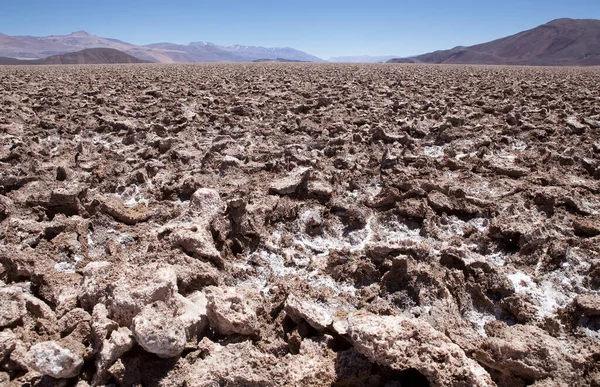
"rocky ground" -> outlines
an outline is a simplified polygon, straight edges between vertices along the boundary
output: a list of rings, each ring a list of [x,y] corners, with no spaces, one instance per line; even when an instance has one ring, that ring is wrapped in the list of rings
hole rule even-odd
[[[159,65],[0,68],[0,385],[13,386],[354,386],[599,386],[600,374],[600,69],[286,64],[275,64]]]

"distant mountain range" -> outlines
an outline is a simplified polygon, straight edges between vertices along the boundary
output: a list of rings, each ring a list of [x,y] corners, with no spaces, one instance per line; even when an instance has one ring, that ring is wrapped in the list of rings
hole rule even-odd
[[[42,59],[17,59],[5,57],[0,57],[0,65],[36,65],[59,64],[111,64],[134,63],[148,63],[148,61],[143,61],[139,59],[115,49],[109,48],[91,48],[75,52],[47,57]]]
[[[84,31],[79,31],[66,35],[57,35],[45,37],[19,36],[11,36],[0,34],[0,56],[21,59],[39,59],[54,55],[59,55],[91,48],[110,48],[115,49],[142,60],[163,63],[196,62],[248,62],[258,59],[279,59],[318,62],[324,62],[320,58],[292,48],[272,48],[236,45],[232,46],[220,46],[207,42],[194,42],[187,45],[181,45],[169,43],[158,43],[141,46],[131,44],[116,39],[104,38],[92,35]]]
[[[600,65],[600,20],[592,19],[558,19],[532,29],[511,36],[485,43],[467,47],[461,46],[448,50],[443,50],[408,58],[401,58],[391,59],[388,63],[430,63],[512,65],[573,66],[583,66]]]

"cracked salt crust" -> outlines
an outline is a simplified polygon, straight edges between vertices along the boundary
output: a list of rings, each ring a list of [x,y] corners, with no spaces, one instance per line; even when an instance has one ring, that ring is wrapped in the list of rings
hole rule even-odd
[[[492,263],[497,266],[503,266],[506,264],[506,260],[509,256],[508,254],[500,252],[496,252],[494,253],[485,255],[484,258]]]
[[[515,139],[513,142],[513,143],[510,148],[513,150],[518,151],[523,151],[527,148],[527,144],[521,140]]]
[[[377,234],[382,242],[386,242],[392,244],[396,244],[399,242],[409,240],[415,242],[425,241],[426,239],[420,235],[420,228],[411,228],[403,222],[397,219],[386,219],[385,222],[377,218],[376,226]]]
[[[324,232],[324,235],[319,235],[312,237],[303,233],[299,235],[294,235],[295,241],[307,250],[329,252],[329,250],[342,249],[348,249],[351,251],[359,251],[363,249],[371,238],[372,234],[371,224],[373,217],[368,217],[364,229],[347,232],[344,231],[345,227],[339,220],[329,229]],[[318,207],[307,207],[300,213],[296,223],[299,230],[305,227],[306,221],[310,218],[316,216],[315,213],[320,214],[321,209],[319,205]]]
[[[73,260],[71,260],[67,257],[63,257],[64,261],[58,262],[54,265],[54,269],[58,272],[66,273],[70,273],[71,274],[76,272],[76,264],[84,259],[84,257],[80,255],[75,254],[73,257]]]
[[[422,148],[423,152],[423,154],[429,157],[436,158],[440,158],[444,156],[445,155],[444,151],[446,148],[446,146],[439,146],[434,145],[430,146],[425,146]]]
[[[471,323],[475,328],[477,333],[482,337],[487,337],[485,330],[485,324],[496,320],[495,316],[489,313],[483,312],[478,311],[473,309],[474,310],[470,310],[463,314],[462,318]]]
[[[367,186],[364,190],[367,195],[368,200],[373,200],[376,196],[380,194],[382,190],[382,185],[379,183]]]
[[[290,267],[285,266],[285,258],[280,254],[263,249],[248,255],[247,258],[249,258],[254,254],[258,254],[263,260],[267,262],[267,266],[261,266],[259,269],[259,276],[253,279],[242,281],[239,285],[247,284],[258,287],[267,292],[271,285],[270,277],[274,276],[278,278],[283,278],[290,275],[306,280],[314,289],[325,288],[331,289],[335,295],[345,294],[354,295],[356,290],[353,286],[339,283],[335,281],[328,276],[320,274],[318,270],[308,271],[304,268]],[[277,248],[275,245],[271,247]]]
[[[112,196],[119,198],[123,203],[124,207],[134,207],[139,204],[143,204],[148,205],[149,201],[143,194],[140,187],[136,185],[126,187],[122,193],[116,193]]]
[[[573,284],[561,273],[552,273],[543,280],[538,283],[534,282],[530,276],[520,271],[518,271],[507,276],[513,285],[517,294],[527,295],[534,301],[537,311],[536,315],[540,318],[551,316],[556,313],[558,309],[565,306],[573,300],[577,295],[572,289]]]

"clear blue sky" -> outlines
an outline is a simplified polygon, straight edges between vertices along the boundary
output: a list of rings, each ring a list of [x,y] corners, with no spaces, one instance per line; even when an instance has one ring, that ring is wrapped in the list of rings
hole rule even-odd
[[[383,0],[360,1],[316,0],[289,1],[281,0],[215,0],[211,1],[155,0],[64,0],[0,0],[0,32],[10,35],[28,35],[39,36],[68,34],[77,30],[84,30],[98,36],[115,38],[136,44],[163,42],[186,44],[192,41],[207,41],[222,45],[242,44],[274,47],[290,46],[326,59],[333,56],[371,54],[408,56],[461,45],[469,45],[488,41],[522,31],[561,17],[600,19],[600,0],[464,0],[460,1],[432,0],[401,1]]]

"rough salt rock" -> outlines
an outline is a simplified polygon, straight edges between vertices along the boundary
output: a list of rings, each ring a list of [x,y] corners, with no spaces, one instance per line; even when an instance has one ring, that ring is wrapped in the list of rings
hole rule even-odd
[[[382,366],[386,366],[399,371],[414,368],[426,377],[433,386],[489,386],[494,385],[488,373],[476,362],[468,358],[462,349],[443,334],[424,322],[399,316],[382,316],[364,312],[358,312],[349,316],[348,320],[349,324],[348,331],[350,339],[356,349],[372,361]]]
[[[497,370],[505,374],[510,374],[531,381],[553,378],[569,377],[575,380],[583,375],[578,375],[576,369],[585,362],[585,355],[572,350],[559,340],[549,335],[537,326],[521,325],[508,326],[503,323],[497,321],[485,325],[485,329],[488,337],[480,341],[473,357],[480,363],[492,369]]]
[[[584,116],[583,121],[592,128],[600,128],[600,121],[589,117],[585,117]]]
[[[217,216],[223,212],[225,206],[216,190],[207,188],[202,188],[195,191],[190,200],[190,212],[189,216],[193,216],[193,224],[187,223],[172,223],[163,227],[158,234],[168,231],[172,231],[171,241],[175,247],[180,247],[187,253],[199,258],[204,258],[209,260],[219,267],[223,267],[223,263],[220,253],[215,246],[214,240],[209,228],[211,223]]]
[[[105,303],[110,317],[122,326],[128,326],[133,318],[144,306],[156,301],[164,301],[172,298],[177,291],[177,276],[172,267],[168,266],[163,267],[153,264],[138,267],[117,265],[95,265],[89,264],[84,269],[84,279],[79,296],[83,308],[90,309],[98,303]]]
[[[175,294],[175,300],[177,307],[178,318],[181,322],[185,330],[187,339],[188,341],[197,339],[199,334],[208,326],[207,305],[207,299],[204,293],[198,291],[186,297],[179,294]]]
[[[186,342],[186,334],[184,326],[176,316],[175,311],[167,306],[164,302],[158,301],[143,308],[142,312],[133,319],[132,330],[137,342],[148,352],[153,353],[162,358],[169,358],[178,356],[183,352]]]
[[[205,188],[200,188],[194,192],[190,200],[191,202],[191,208],[201,214],[203,222],[208,223],[223,210],[223,204],[217,191],[213,189]]]
[[[302,341],[298,355],[291,356],[285,368],[285,385],[296,386],[330,386],[336,381],[336,364],[337,354],[327,347],[327,340],[333,341],[333,337],[327,336],[323,338],[307,338]]]
[[[508,162],[499,160],[495,160],[490,166],[494,171],[495,173],[517,179],[528,175],[531,171],[527,168],[518,166]]]
[[[212,285],[218,285],[221,273],[213,264],[181,254],[181,261],[174,265],[173,267],[177,275],[177,283],[180,292],[186,293]]]
[[[108,317],[109,312],[104,304],[99,303],[94,306],[92,313],[91,325],[92,331],[92,340],[93,346],[95,350],[99,350],[101,348],[103,341],[109,337],[112,331],[118,329],[119,324]]]
[[[219,266],[222,266],[222,260],[219,251],[216,249],[212,235],[204,226],[200,225],[175,231],[173,238],[174,244],[181,247],[188,253],[198,257],[208,259]]]
[[[310,179],[307,184],[307,192],[311,195],[317,198],[326,200],[332,197],[333,191],[332,185],[327,182],[319,179]]]
[[[250,341],[222,346],[205,338],[199,344],[199,349],[208,355],[200,361],[195,362],[185,377],[185,386],[213,386],[217,385],[246,386],[268,386],[275,385],[273,378],[274,371],[282,362],[272,354],[260,352]]]
[[[591,294],[582,294],[577,296],[575,300],[576,304],[582,310],[585,315],[590,316],[600,316],[600,294],[595,294],[589,293]]]
[[[4,360],[8,357],[15,347],[17,338],[13,332],[9,330],[5,330],[0,332],[0,363],[4,362]]]
[[[11,209],[14,205],[12,200],[4,195],[0,195],[0,219],[2,219],[2,216],[7,217],[11,214]]]
[[[40,373],[58,379],[70,378],[78,375],[84,362],[82,356],[74,353],[68,349],[64,348],[55,341],[45,341],[37,344],[31,347],[26,356],[26,362],[31,368]]]
[[[104,340],[101,345],[101,349],[98,353],[96,360],[96,366],[97,372],[95,376],[93,385],[102,385],[105,383],[108,376],[107,371],[113,363],[131,349],[135,344],[132,333],[127,327],[121,327],[112,331],[109,338]]]
[[[243,163],[242,161],[235,157],[226,154],[221,162],[221,169],[225,170],[226,169],[230,167],[240,167]]]
[[[581,218],[573,220],[573,226],[575,230],[579,232],[587,235],[592,236],[600,235],[600,216],[593,218]]]
[[[68,333],[72,331],[78,325],[83,322],[90,322],[91,318],[90,314],[81,308],[77,308],[70,311],[58,320],[57,325],[58,331],[62,333]]]
[[[586,125],[582,124],[577,118],[578,117],[571,116],[565,119],[565,123],[572,129],[576,131],[576,133],[580,133],[582,131],[586,128]]]
[[[453,211],[453,205],[450,199],[446,195],[441,192],[437,191],[431,191],[427,197],[429,205],[434,209],[438,211],[449,212]]]
[[[387,133],[382,127],[378,126],[372,130],[372,140],[376,141],[380,140],[386,143],[390,143],[399,142],[403,144],[407,142],[407,137],[402,135],[396,135]]]
[[[128,351],[133,347],[134,343],[133,336],[131,330],[125,327],[121,327],[111,332],[110,338],[104,341],[100,355],[100,359],[106,363],[111,363]]]
[[[216,330],[222,334],[226,335],[237,334],[253,336],[259,336],[260,330],[256,313],[257,306],[257,295],[252,289],[239,287],[211,287],[206,288],[206,297],[208,301],[207,308],[207,313],[210,325]]]
[[[14,341],[14,346],[8,357],[8,360],[16,365],[16,368],[19,368],[23,370],[29,370],[30,366],[28,362],[28,358],[27,354],[30,347],[22,341],[18,339]]]
[[[0,311],[0,329],[17,323],[26,313],[25,304],[22,291],[18,289],[8,288],[0,289]]]
[[[149,220],[153,214],[145,205],[139,204],[131,208],[125,206],[121,200],[113,197],[107,197],[101,201],[100,210],[109,215],[119,222],[129,225],[134,225]]]
[[[284,308],[286,313],[294,322],[298,323],[302,320],[304,320],[315,329],[319,330],[323,330],[333,323],[333,319],[331,314],[327,309],[313,301],[307,300],[292,294],[288,296]]]
[[[281,195],[289,195],[295,193],[299,186],[304,183],[312,169],[313,168],[307,167],[300,167],[295,169],[291,172],[285,177],[277,180],[272,183],[269,188],[269,192]]]

